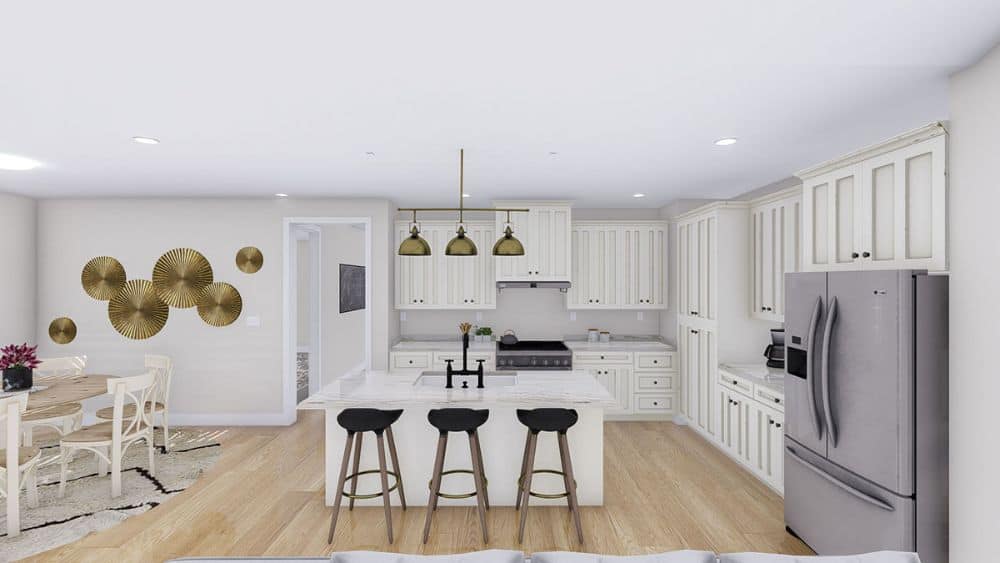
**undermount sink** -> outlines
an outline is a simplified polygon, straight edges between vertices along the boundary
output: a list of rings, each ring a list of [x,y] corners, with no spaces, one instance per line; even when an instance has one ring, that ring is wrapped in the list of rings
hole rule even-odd
[[[506,387],[517,385],[517,375],[513,372],[486,372],[484,376],[484,384],[485,388]],[[414,386],[425,386],[430,387],[445,388],[446,380],[446,375],[442,372],[425,372],[415,380]],[[454,389],[477,389],[477,375],[454,375],[452,379]]]

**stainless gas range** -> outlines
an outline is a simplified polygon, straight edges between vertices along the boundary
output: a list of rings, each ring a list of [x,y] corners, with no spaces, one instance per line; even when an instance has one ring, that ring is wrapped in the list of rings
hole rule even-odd
[[[496,365],[497,369],[518,370],[572,370],[572,352],[562,341],[554,341],[524,340],[512,345],[497,342]]]

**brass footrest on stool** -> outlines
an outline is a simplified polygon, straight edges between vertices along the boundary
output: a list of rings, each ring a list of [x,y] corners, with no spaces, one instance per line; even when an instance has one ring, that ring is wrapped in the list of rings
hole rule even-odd
[[[437,496],[441,498],[451,499],[453,500],[470,498],[476,496],[478,493],[475,491],[469,493],[453,494],[438,492]],[[443,471],[440,476],[442,477],[453,474],[465,474],[474,475],[474,471],[467,469],[453,469],[451,470]],[[428,484],[431,491],[433,492],[433,478]],[[488,480],[485,476],[483,478],[484,486],[488,486]]]
[[[386,474],[392,476],[394,480],[393,484],[388,490],[370,494],[352,494],[346,491],[342,491],[343,497],[355,500],[365,500],[377,498],[396,490],[398,487],[400,478],[398,472],[386,470]],[[374,474],[380,474],[380,470],[374,469],[353,473],[345,477],[345,484],[363,475]]]
[[[533,491],[528,491],[529,495],[536,498],[547,499],[557,499],[569,497],[569,492],[567,491],[560,493],[541,493]],[[537,469],[530,472],[533,474],[542,473],[555,475],[559,475],[565,477],[565,473],[561,471],[549,469]],[[519,478],[517,483],[519,491],[523,490],[524,477],[523,476]],[[574,478],[574,488],[578,484]]]

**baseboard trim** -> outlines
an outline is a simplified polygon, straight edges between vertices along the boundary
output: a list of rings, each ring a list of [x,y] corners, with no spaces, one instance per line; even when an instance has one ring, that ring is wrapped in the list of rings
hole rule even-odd
[[[288,416],[283,413],[172,413],[168,416],[171,427],[180,426],[287,426],[295,423],[295,415]]]

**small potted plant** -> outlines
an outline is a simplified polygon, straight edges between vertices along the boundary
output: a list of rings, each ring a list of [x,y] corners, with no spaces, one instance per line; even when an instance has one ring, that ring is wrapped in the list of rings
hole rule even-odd
[[[0,348],[0,370],[2,370],[2,391],[11,391],[29,389],[33,386],[33,369],[41,365],[36,354],[37,346],[29,346],[25,343],[21,345],[10,345]]]
[[[491,327],[479,327],[476,332],[477,340],[479,342],[487,343],[492,341],[492,331]]]

